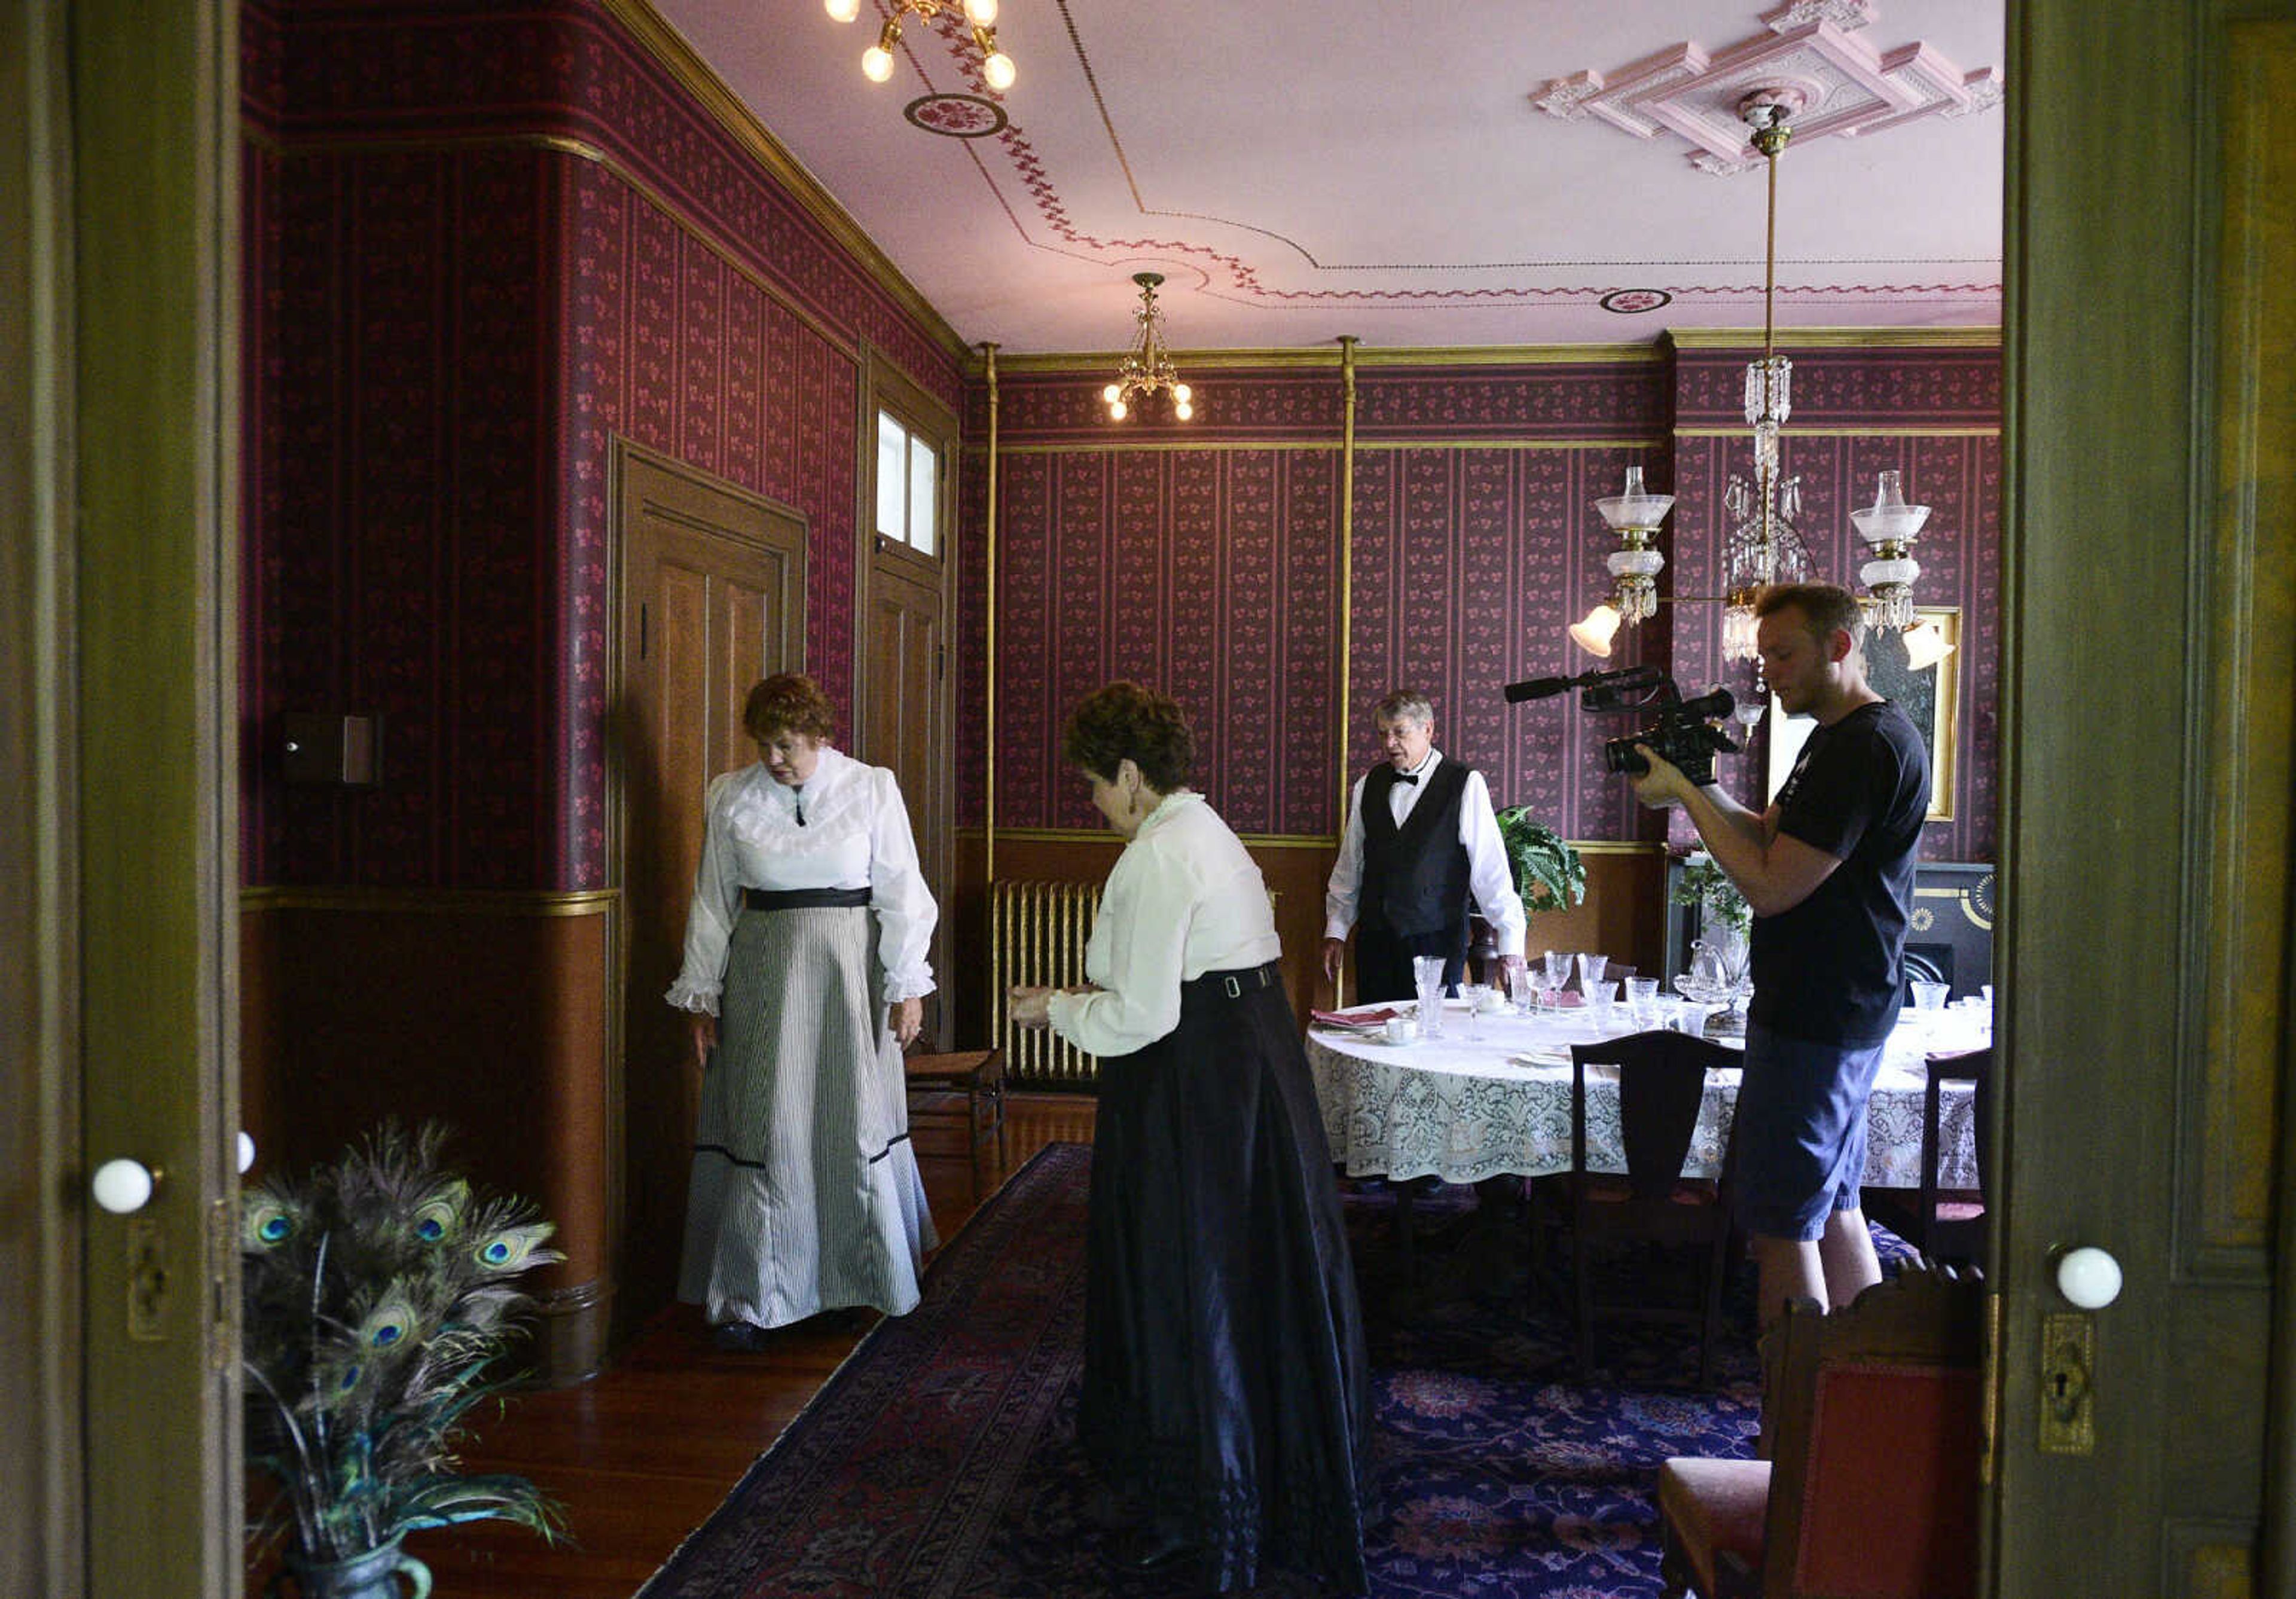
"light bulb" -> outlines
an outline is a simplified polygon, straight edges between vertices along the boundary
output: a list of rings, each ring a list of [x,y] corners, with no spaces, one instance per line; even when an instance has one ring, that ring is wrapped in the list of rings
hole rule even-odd
[[[985,27],[993,25],[997,18],[999,8],[997,0],[964,0],[964,12],[970,21],[976,25]]]
[[[1192,400],[1192,390],[1189,385],[1183,383],[1174,385],[1172,391],[1175,400],[1182,404],[1186,404]]]
[[[859,0],[824,0],[824,9],[832,19],[840,23],[850,23],[857,18]]]
[[[890,79],[893,70],[893,59],[890,51],[881,45],[873,45],[865,51],[862,60],[862,69],[865,77],[873,82],[883,83]]]
[[[1104,403],[1113,406],[1119,403],[1121,398],[1121,392],[1118,384],[1111,383],[1103,390],[1103,397]]]
[[[1110,409],[1111,420],[1119,422],[1124,420],[1128,414],[1128,408],[1121,400],[1111,401]]]
[[[1175,404],[1175,414],[1177,419],[1184,422],[1191,419],[1193,415],[1193,407],[1188,402],[1182,400]]]
[[[986,55],[983,64],[983,77],[989,88],[1000,93],[1010,88],[1015,80],[1017,74],[1015,66],[1011,58],[1000,51]]]

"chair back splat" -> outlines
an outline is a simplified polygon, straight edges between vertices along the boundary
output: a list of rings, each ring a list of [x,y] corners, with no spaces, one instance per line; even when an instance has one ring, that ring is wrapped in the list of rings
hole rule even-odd
[[[1791,1304],[1774,1333],[1778,1341],[1764,1419],[1771,1460],[1670,1459],[1660,1471],[1662,1573],[1669,1596],[1694,1592],[1706,1599],[1962,1599],[1977,1592],[1978,1477],[1982,1407],[1983,1286],[1976,1274],[1915,1266],[1861,1294],[1853,1307],[1828,1316],[1811,1302]]]

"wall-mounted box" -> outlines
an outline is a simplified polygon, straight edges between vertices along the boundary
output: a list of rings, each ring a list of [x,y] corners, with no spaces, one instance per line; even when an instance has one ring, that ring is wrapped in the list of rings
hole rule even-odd
[[[376,786],[381,782],[381,718],[318,713],[287,713],[283,718],[283,773],[287,782],[362,788]]]

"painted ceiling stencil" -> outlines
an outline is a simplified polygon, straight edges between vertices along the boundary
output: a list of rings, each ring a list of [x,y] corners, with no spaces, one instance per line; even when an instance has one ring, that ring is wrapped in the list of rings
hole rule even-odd
[[[1882,53],[1857,35],[1880,14],[1873,0],[1790,0],[1761,18],[1768,30],[1711,55],[1690,41],[1639,60],[1611,77],[1591,69],[1549,84],[1534,102],[1553,116],[1573,120],[1592,116],[1645,140],[1670,131],[1692,144],[1691,163],[1708,172],[1726,176],[1759,165],[1737,109],[1742,97],[1755,88],[1784,88],[1801,95],[1804,106],[1792,123],[1797,142],[1830,135],[1858,137],[1933,115],[1962,117],[1998,105],[2005,89],[1993,67],[1966,70],[1920,41]]]

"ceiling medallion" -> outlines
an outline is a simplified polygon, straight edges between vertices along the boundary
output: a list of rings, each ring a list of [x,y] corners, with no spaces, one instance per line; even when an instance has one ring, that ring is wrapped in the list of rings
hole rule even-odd
[[[1009,124],[1004,109],[989,100],[971,94],[951,93],[927,94],[910,102],[904,109],[904,115],[912,124],[927,132],[955,138],[978,138],[998,133]]]
[[[1882,53],[1857,34],[1880,14],[1873,0],[1791,0],[1762,16],[1767,30],[1712,53],[1687,40],[1606,74],[1591,69],[1548,83],[1533,102],[1552,116],[1571,121],[1592,116],[1643,139],[1670,132],[1689,142],[1692,164],[1717,176],[1733,174],[1760,163],[1748,149],[1737,107],[1747,91],[1759,86],[1792,85],[1806,100],[1793,130],[1803,142],[1830,135],[1861,136],[1932,115],[1962,117],[1997,106],[2005,91],[1993,67],[1966,71],[1919,40]]]
[[[1670,303],[1673,297],[1669,291],[1652,289],[1623,289],[1613,291],[1602,296],[1598,303],[1603,309],[1622,315],[1636,315],[1656,310]]]

